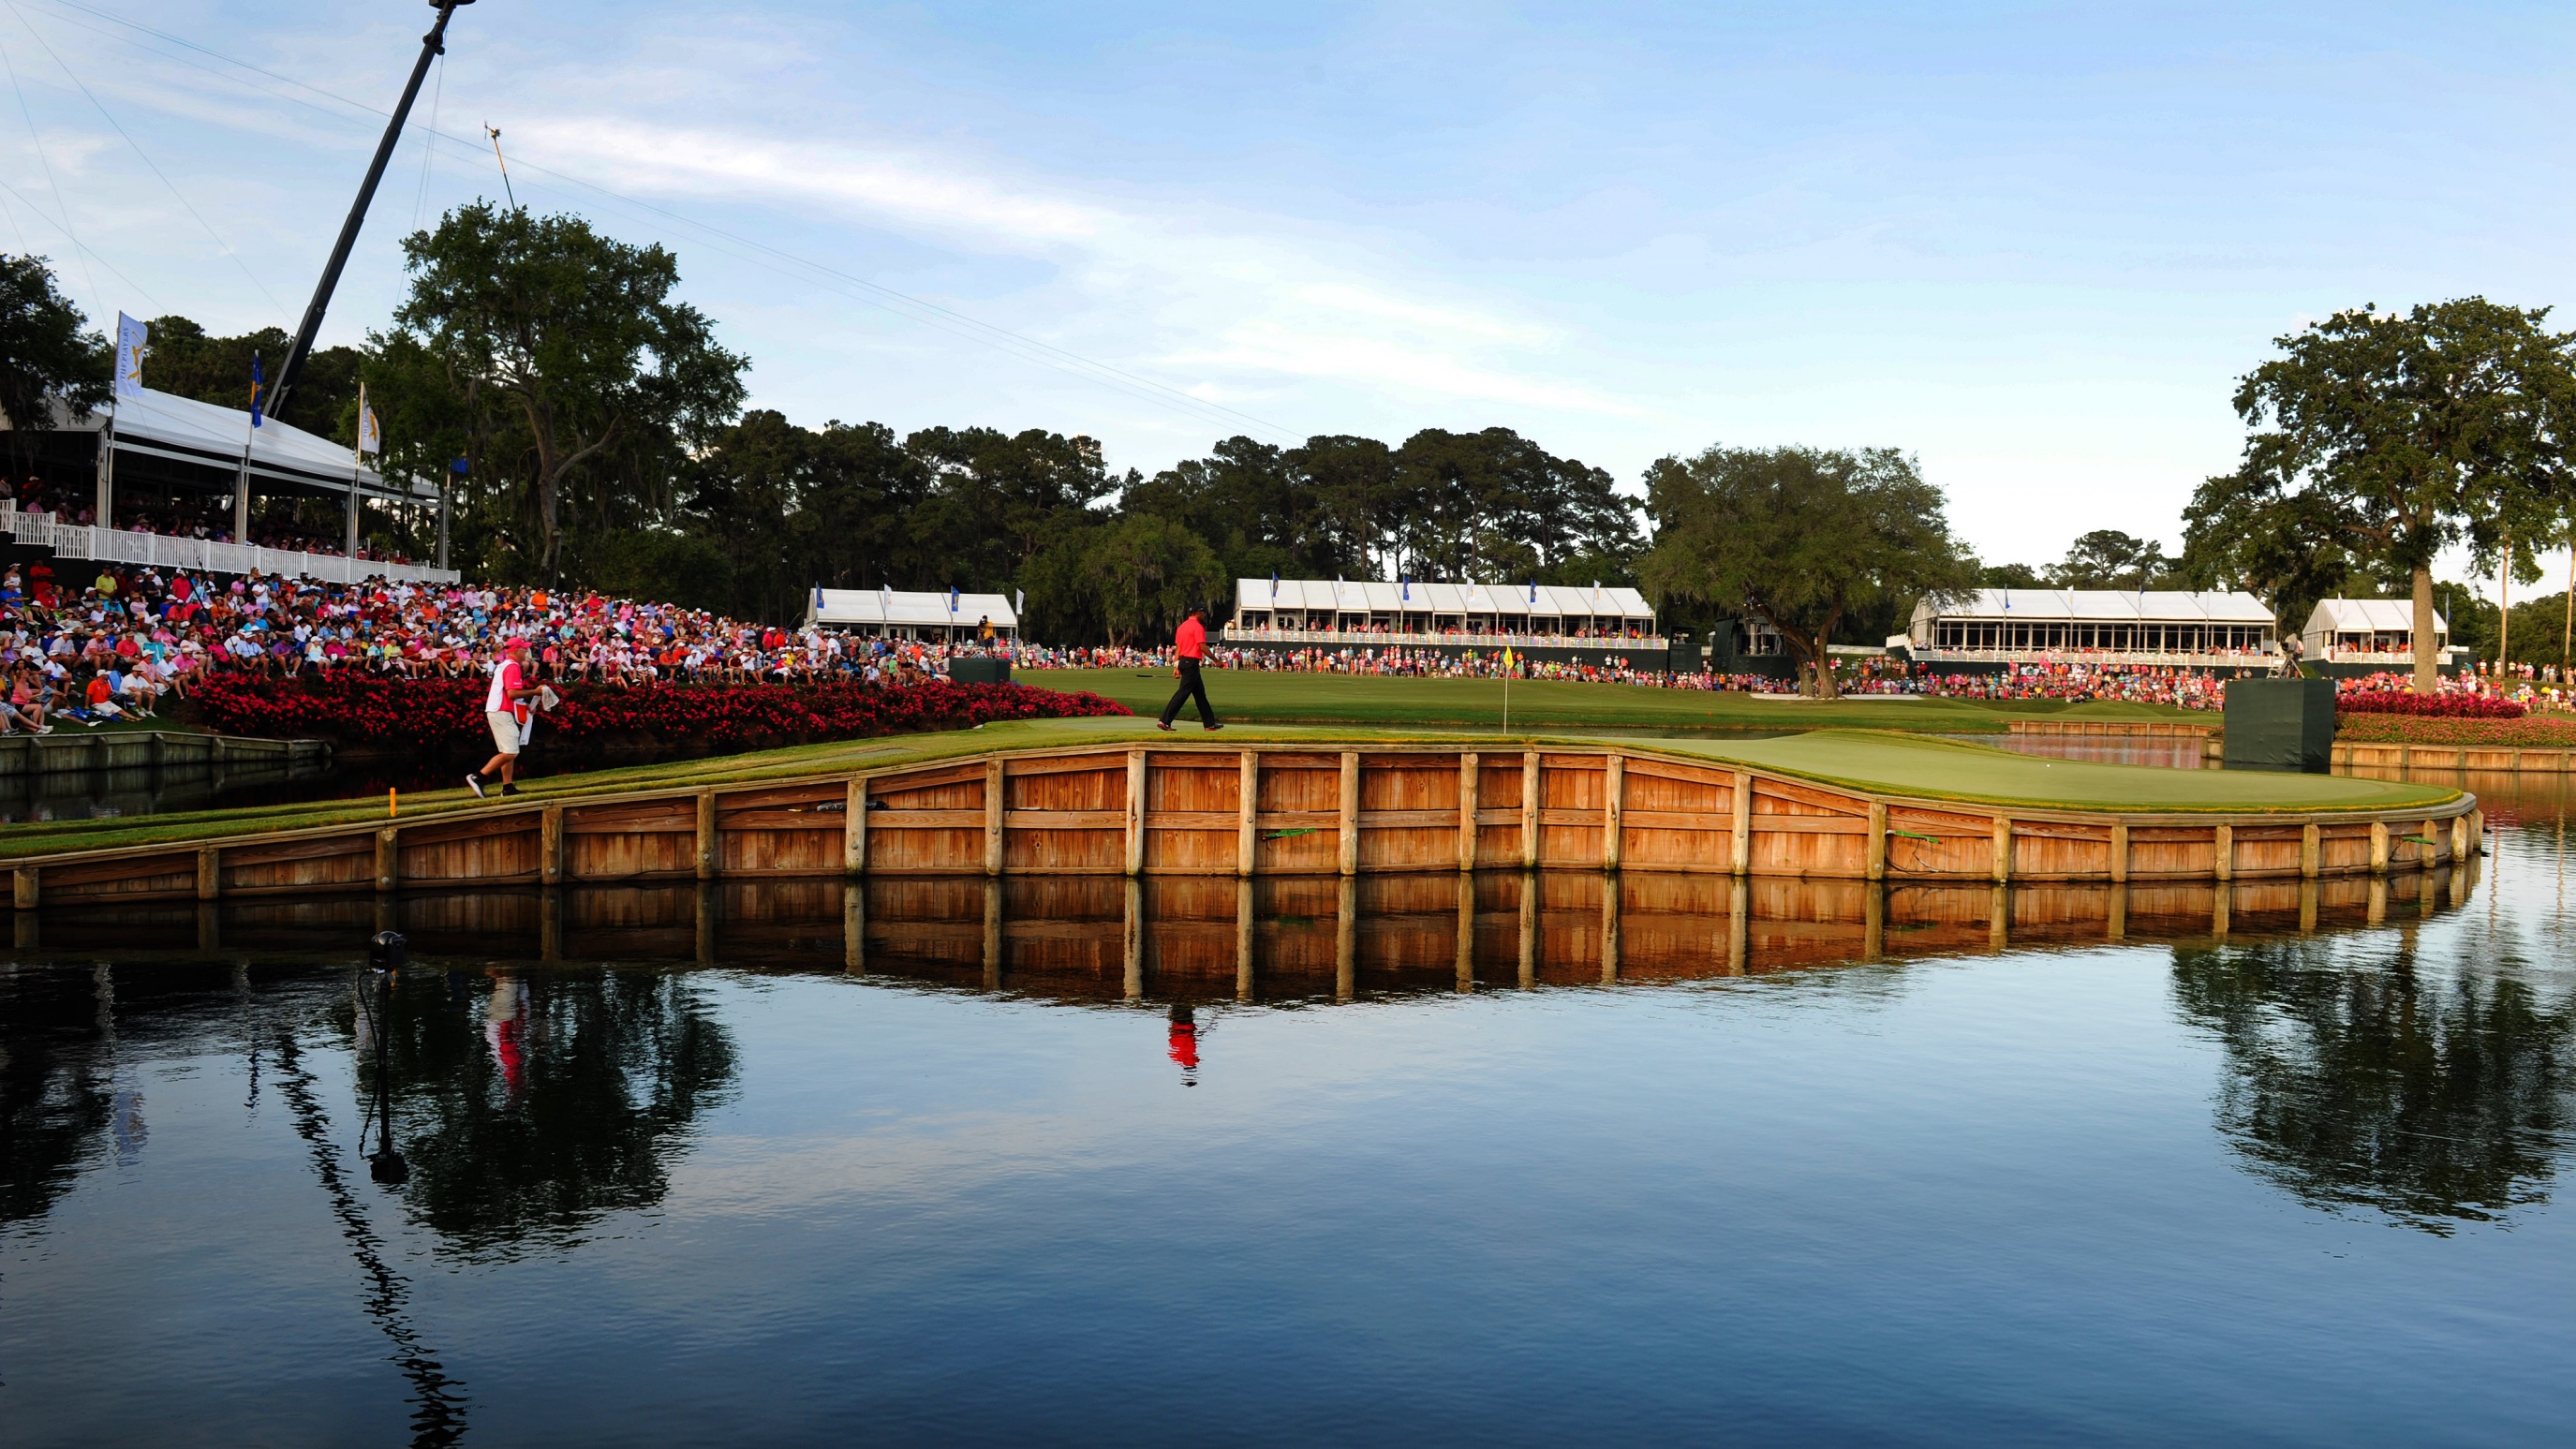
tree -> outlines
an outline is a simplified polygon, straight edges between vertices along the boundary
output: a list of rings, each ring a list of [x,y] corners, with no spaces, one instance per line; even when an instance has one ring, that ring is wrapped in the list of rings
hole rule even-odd
[[[1010,435],[991,428],[931,428],[907,436],[904,450],[926,473],[926,492],[909,512],[908,528],[919,565],[897,585],[912,588],[999,587],[1014,579],[1057,537],[1092,520],[1090,506],[1117,486],[1107,472],[1097,440],[1033,429]]]
[[[2158,541],[2138,538],[2117,530],[2099,528],[2076,538],[2064,560],[2051,573],[2052,586],[2069,589],[2145,589],[2162,581],[2170,566]]]
[[[1082,576],[1113,645],[1123,645],[1139,635],[1157,637],[1177,625],[1190,608],[1205,606],[1227,585],[1224,568],[1206,543],[1182,525],[1157,515],[1139,512],[1097,528],[1081,548]]]
[[[1943,595],[1974,586],[1977,568],[1949,532],[1942,492],[1924,481],[1912,460],[1890,448],[1850,452],[1787,447],[1768,450],[1712,448],[1688,460],[1666,456],[1648,469],[1648,511],[1655,523],[1655,542],[1638,569],[1648,587],[1660,595],[1751,611],[1774,626],[1811,676],[1813,691],[1828,698],[1837,692],[1826,649],[1839,624],[1857,608],[1888,605],[1921,595]]]
[[[2393,313],[2346,311],[2275,342],[2283,353],[2243,378],[2234,403],[2252,431],[2237,473],[2207,480],[2186,512],[2186,561],[2200,573],[2235,578],[2269,593],[2282,617],[2356,571],[2411,577],[2416,639],[2433,639],[2432,565],[2441,549],[2464,538],[2483,562],[2505,553],[2518,578],[2538,578],[2533,546],[2559,534],[2570,497],[2567,450],[2576,383],[2569,357],[2576,335],[2544,332],[2548,309],[2520,309],[2472,297]],[[2429,647],[2416,650],[2415,688],[2434,689],[2437,663]]]
[[[437,365],[445,392],[470,417],[470,433],[484,444],[516,444],[517,455],[498,460],[539,532],[536,576],[554,581],[563,556],[568,488],[587,475],[593,523],[610,525],[621,506],[667,503],[667,483],[685,453],[707,443],[741,408],[747,359],[718,347],[708,318],[670,295],[678,283],[677,260],[660,246],[636,247],[601,236],[583,219],[478,203],[448,212],[435,232],[417,232],[403,242],[412,290],[395,315],[396,333],[370,339],[381,355],[405,337]]]
[[[112,349],[99,332],[85,329],[85,316],[58,288],[46,257],[0,254],[0,410],[10,421],[12,474],[26,473],[33,435],[54,426],[53,409],[58,405],[77,416],[105,402],[111,393]]]
[[[1977,583],[1979,587],[1999,589],[2041,589],[2048,586],[2040,572],[2027,565],[2012,563],[1981,565],[1978,570]]]

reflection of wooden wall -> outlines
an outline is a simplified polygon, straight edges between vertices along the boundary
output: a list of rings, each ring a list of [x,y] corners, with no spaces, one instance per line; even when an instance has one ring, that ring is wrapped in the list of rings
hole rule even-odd
[[[101,903],[492,886],[954,876],[1281,879],[1509,868],[1813,880],[2216,882],[2419,871],[2458,859],[2483,832],[2473,798],[2419,813],[2298,816],[2137,815],[1986,808],[1886,796],[1619,747],[1480,751],[1375,742],[1341,749],[1113,746],[986,757],[739,788],[506,802],[411,823],[388,821],[186,846],[93,852],[18,866],[14,902]]]
[[[672,961],[855,970],[957,986],[1086,998],[1303,996],[1713,978],[1881,959],[2106,941],[2193,940],[2376,924],[2462,902],[2471,872],[2445,869],[2394,876],[2125,884],[1889,882],[1596,871],[1390,872],[1367,876],[901,876],[654,883],[53,908],[20,916],[20,944],[62,950],[279,950],[354,956],[373,930],[405,931],[416,956],[488,960]]]

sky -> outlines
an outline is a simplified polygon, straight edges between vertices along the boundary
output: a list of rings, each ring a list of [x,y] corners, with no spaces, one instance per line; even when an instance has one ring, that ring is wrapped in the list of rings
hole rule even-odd
[[[1983,558],[2045,565],[2095,527],[2180,543],[2180,511],[2200,479],[2232,468],[2244,435],[2231,394],[2280,336],[2339,309],[2466,296],[2552,306],[2570,294],[2576,9],[2563,6],[1529,5],[867,4],[483,0],[458,11],[322,329],[327,345],[385,326],[405,287],[400,239],[455,204],[505,195],[486,126],[498,127],[514,198],[677,253],[684,293],[752,363],[751,400],[800,421],[1040,428],[1100,438],[1112,467],[1153,472],[1237,432],[1268,440],[1507,426],[1636,487],[1654,459],[1715,446],[1899,447],[1949,496],[1952,522]],[[44,252],[91,315],[184,313],[220,333],[296,324],[433,12],[415,0],[1,0],[0,247]]]

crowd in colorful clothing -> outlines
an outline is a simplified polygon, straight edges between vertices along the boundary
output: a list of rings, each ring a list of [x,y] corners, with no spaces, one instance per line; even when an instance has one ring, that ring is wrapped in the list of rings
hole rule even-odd
[[[489,676],[509,639],[527,640],[534,676],[548,682],[799,682],[828,678],[904,683],[937,673],[951,649],[757,625],[702,611],[578,591],[389,583],[381,579],[348,585],[252,574],[220,581],[107,565],[84,583],[64,582],[52,564],[40,562],[0,569],[0,654],[8,674],[0,732],[49,732],[62,722],[91,725],[155,712],[215,671],[288,678],[308,672],[359,671],[412,678]]]

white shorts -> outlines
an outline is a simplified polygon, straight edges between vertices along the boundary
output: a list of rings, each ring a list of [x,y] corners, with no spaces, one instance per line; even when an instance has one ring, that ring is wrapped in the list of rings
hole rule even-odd
[[[521,726],[512,712],[506,711],[487,712],[486,718],[498,752],[503,755],[516,756],[521,750]]]

